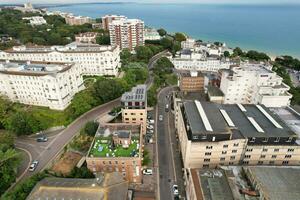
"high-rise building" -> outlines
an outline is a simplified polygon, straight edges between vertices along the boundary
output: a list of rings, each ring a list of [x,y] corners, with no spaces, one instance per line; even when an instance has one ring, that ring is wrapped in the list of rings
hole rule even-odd
[[[272,71],[272,65],[255,64],[243,63],[238,67],[234,67],[229,70],[220,70],[221,74],[221,79],[220,88],[224,94],[224,103],[227,104],[241,103],[244,104],[262,104],[268,107],[278,107],[287,106],[290,104],[290,100],[293,96],[287,91],[291,88],[284,83],[282,78]]]
[[[181,91],[186,92],[195,92],[204,91],[204,80],[205,78],[203,74],[199,72],[199,73],[196,71],[192,71],[190,72],[180,73],[179,82],[179,86]]]
[[[128,19],[127,18],[127,17],[120,15],[106,15],[102,17],[102,28],[105,30],[109,30],[109,24],[114,20]]]
[[[140,124],[142,127],[142,133],[144,134],[146,133],[147,117],[147,86],[145,85],[139,85],[135,87],[129,92],[124,93],[121,98],[121,103],[123,107],[122,110],[122,121],[126,123],[135,124]]]
[[[119,20],[113,20],[113,21],[109,23],[109,29],[111,45],[117,45],[121,48],[119,49],[124,49],[126,48],[132,51],[136,48],[135,47],[144,45],[144,22],[138,19],[121,19]]]

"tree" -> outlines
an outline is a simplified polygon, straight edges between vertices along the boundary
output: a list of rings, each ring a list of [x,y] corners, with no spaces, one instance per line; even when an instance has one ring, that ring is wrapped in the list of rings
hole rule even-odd
[[[94,174],[85,166],[84,166],[80,168],[74,167],[68,176],[70,178],[95,178]]]
[[[152,51],[149,47],[145,46],[139,46],[135,48],[136,54],[138,59],[147,61],[153,56],[153,52]]]
[[[41,130],[41,128],[38,121],[32,116],[33,115],[24,111],[17,111],[11,115],[8,120],[7,129],[17,134],[18,135],[22,135],[31,134],[37,132]]]
[[[175,37],[174,35],[176,41],[181,42],[186,40],[186,36],[182,33],[175,33]]]
[[[224,57],[226,57],[226,58],[230,56],[230,53],[228,51],[224,51]]]
[[[104,45],[110,45],[110,36],[108,35],[101,35],[97,37],[96,40],[97,44]]]
[[[246,53],[246,57],[247,57],[252,60],[261,61],[266,61],[270,60],[270,57],[266,54],[261,52],[253,51],[255,50],[251,50]]]
[[[162,37],[166,35],[167,33],[167,31],[161,28],[157,30],[160,36]]]
[[[93,94],[98,100],[100,102],[104,103],[112,100],[117,98],[117,97],[121,96],[124,91],[124,87],[115,79],[100,79],[99,81],[98,79],[94,85],[94,89]]]
[[[98,128],[99,124],[98,122],[90,121],[91,122],[87,122],[84,127],[83,130],[84,133],[90,136],[95,136],[95,134]]]
[[[233,55],[236,56],[244,56],[244,52],[240,49],[242,48],[236,47],[233,51]]]
[[[171,49],[171,48],[173,44],[173,40],[171,38],[167,37],[163,38],[161,40],[161,45],[162,45],[164,49]]]

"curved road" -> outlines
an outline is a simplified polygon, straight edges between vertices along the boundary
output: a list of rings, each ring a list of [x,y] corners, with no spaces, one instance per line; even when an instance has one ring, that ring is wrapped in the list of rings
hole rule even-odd
[[[115,107],[120,105],[120,98],[118,98],[105,104],[99,106],[84,114],[78,118],[56,136],[50,139],[45,143],[38,143],[32,138],[25,138],[17,139],[15,143],[16,148],[24,149],[29,153],[32,160],[38,160],[39,164],[34,172],[29,172],[27,166],[21,168],[24,170],[18,178],[16,182],[18,182],[21,180],[45,169],[51,162],[72,139],[88,121],[92,121],[99,117],[100,115],[108,112]],[[157,54],[150,59],[148,65],[148,70],[152,69],[157,60],[163,56],[168,51],[164,51]],[[153,78],[151,74],[144,84],[147,84],[147,89],[149,89],[153,82]],[[32,162],[31,161],[27,164],[29,165]]]

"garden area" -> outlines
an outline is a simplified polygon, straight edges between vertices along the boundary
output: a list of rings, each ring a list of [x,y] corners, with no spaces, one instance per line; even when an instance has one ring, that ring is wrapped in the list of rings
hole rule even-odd
[[[135,139],[134,138],[128,148],[121,147],[123,146],[121,145],[115,145],[111,142],[111,138],[109,137],[105,138],[101,137],[102,138],[95,138],[95,141],[92,148],[90,152],[90,156],[93,157],[137,157],[139,154],[139,140]]]

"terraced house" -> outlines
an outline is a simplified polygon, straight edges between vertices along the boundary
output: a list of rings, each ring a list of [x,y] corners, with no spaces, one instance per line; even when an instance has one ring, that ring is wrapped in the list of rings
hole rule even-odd
[[[297,141],[297,134],[295,133],[280,120],[278,116],[272,113],[269,109],[262,105],[256,105],[226,104],[222,105],[209,102],[191,101],[179,101],[175,104],[176,116],[176,127],[179,137],[181,151],[185,168],[212,168],[221,165],[300,165],[300,150],[299,141]]]

